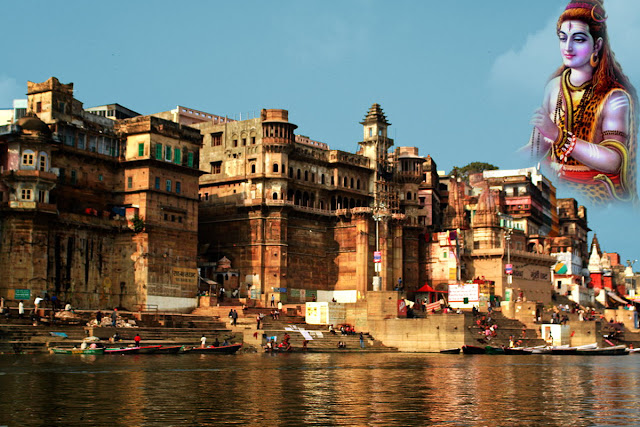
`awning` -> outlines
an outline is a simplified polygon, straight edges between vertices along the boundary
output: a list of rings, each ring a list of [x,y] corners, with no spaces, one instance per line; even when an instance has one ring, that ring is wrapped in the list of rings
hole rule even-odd
[[[607,292],[607,294],[610,298],[619,303],[626,305],[628,305],[630,302],[623,299],[616,294],[612,292]]]
[[[425,285],[418,289],[416,292],[420,292],[424,293],[428,292],[437,293],[449,293],[446,291],[438,291],[431,287],[429,284],[425,283]]]
[[[200,280],[210,285],[217,285],[218,283],[210,279],[199,276]]]

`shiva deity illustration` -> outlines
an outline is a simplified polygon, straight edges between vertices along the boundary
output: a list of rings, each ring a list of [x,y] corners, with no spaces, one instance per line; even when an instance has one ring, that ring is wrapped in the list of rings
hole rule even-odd
[[[603,0],[571,0],[557,22],[557,32],[563,64],[553,75],[546,87],[542,106],[534,114],[530,122],[534,127],[529,147],[534,158],[543,160],[558,176],[559,183],[585,198],[585,202],[598,206],[619,202],[637,203],[636,179],[637,119],[634,109],[637,104],[637,94],[615,57],[610,45],[606,24],[607,16],[603,6]]]

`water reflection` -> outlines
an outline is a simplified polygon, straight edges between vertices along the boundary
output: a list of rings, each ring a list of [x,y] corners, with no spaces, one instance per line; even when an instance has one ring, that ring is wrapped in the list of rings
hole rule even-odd
[[[210,425],[233,424],[258,425],[366,425],[383,426],[428,425],[456,426],[497,425],[637,425],[640,418],[640,357],[522,356],[488,356],[347,353],[343,354],[298,354],[272,355],[254,354],[227,356],[196,355],[84,356],[0,356],[0,425]]]

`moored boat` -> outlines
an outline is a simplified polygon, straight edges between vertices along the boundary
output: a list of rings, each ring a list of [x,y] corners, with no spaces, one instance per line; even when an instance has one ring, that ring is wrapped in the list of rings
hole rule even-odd
[[[607,356],[628,355],[629,353],[625,345],[619,345],[615,346],[602,348],[582,349],[577,350],[579,355],[600,356]]]
[[[104,354],[139,354],[140,347],[126,347],[124,348],[108,348],[104,350]]]
[[[180,353],[184,346],[180,345],[178,346],[162,346],[158,349],[156,350],[155,354],[176,354]]]
[[[505,349],[501,347],[489,346],[485,346],[485,350],[486,354],[497,355],[505,354]]]
[[[522,347],[515,347],[511,348],[507,347],[504,350],[505,354],[510,355],[528,355],[532,354],[532,350]]]
[[[486,354],[486,352],[485,348],[481,347],[474,346],[468,345],[464,345],[463,344],[462,349],[463,354]]]
[[[84,349],[74,348],[57,348],[55,347],[50,349],[51,354],[82,354],[89,355],[104,354],[105,348],[88,348]]]
[[[459,349],[461,348],[449,348],[451,349],[446,349],[440,350],[440,353],[445,354],[459,354],[461,350]]]
[[[215,346],[199,347],[193,347],[185,350],[185,352],[191,353],[204,354],[232,354],[238,351],[242,346],[241,342],[240,344],[230,344],[232,345],[213,347]]]
[[[154,345],[150,346],[144,346],[136,347],[139,349],[138,353],[141,354],[149,354],[157,352],[162,346],[163,345]]]

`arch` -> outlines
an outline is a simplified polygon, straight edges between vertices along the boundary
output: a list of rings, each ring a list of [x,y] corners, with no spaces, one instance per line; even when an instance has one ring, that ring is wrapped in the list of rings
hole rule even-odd
[[[359,191],[361,184],[360,179],[357,179],[356,184],[356,189],[358,189]]]
[[[337,204],[336,197],[335,196],[331,198],[330,209],[332,210],[336,210],[337,206]]]
[[[302,196],[302,205],[308,207],[309,205],[309,193],[305,191]]]
[[[411,200],[412,196],[412,193],[411,192],[407,192],[406,196],[407,200]]]
[[[349,202],[349,208],[351,208],[352,209],[356,207],[355,199],[351,198]]]
[[[319,203],[319,207],[322,211],[325,207],[325,205],[324,200],[320,200]]]
[[[350,188],[354,188],[354,178],[351,178],[350,181]]]
[[[299,169],[297,169],[297,179],[300,180],[301,178],[301,170]]]
[[[349,178],[345,177],[343,179],[343,187],[347,187],[348,185],[348,179]]]
[[[300,191],[299,190],[295,192],[294,200],[294,204],[296,205],[300,205],[302,197],[302,195]]]
[[[278,200],[278,193],[276,192],[275,191],[272,195],[272,199],[274,200]]]
[[[279,171],[279,167],[278,163],[274,163],[273,166],[273,173],[278,173]]]
[[[251,164],[251,174],[255,174],[256,172],[256,166],[255,164]]]
[[[308,181],[308,171],[305,170],[304,173],[304,180],[307,181]]]
[[[323,184],[324,186],[325,182],[325,175],[323,174],[321,174],[321,184]]]
[[[292,201],[294,198],[294,191],[291,189],[289,189],[287,193],[287,199],[288,201]]]
[[[289,177],[292,178],[294,177],[294,172],[292,167],[289,167]]]

